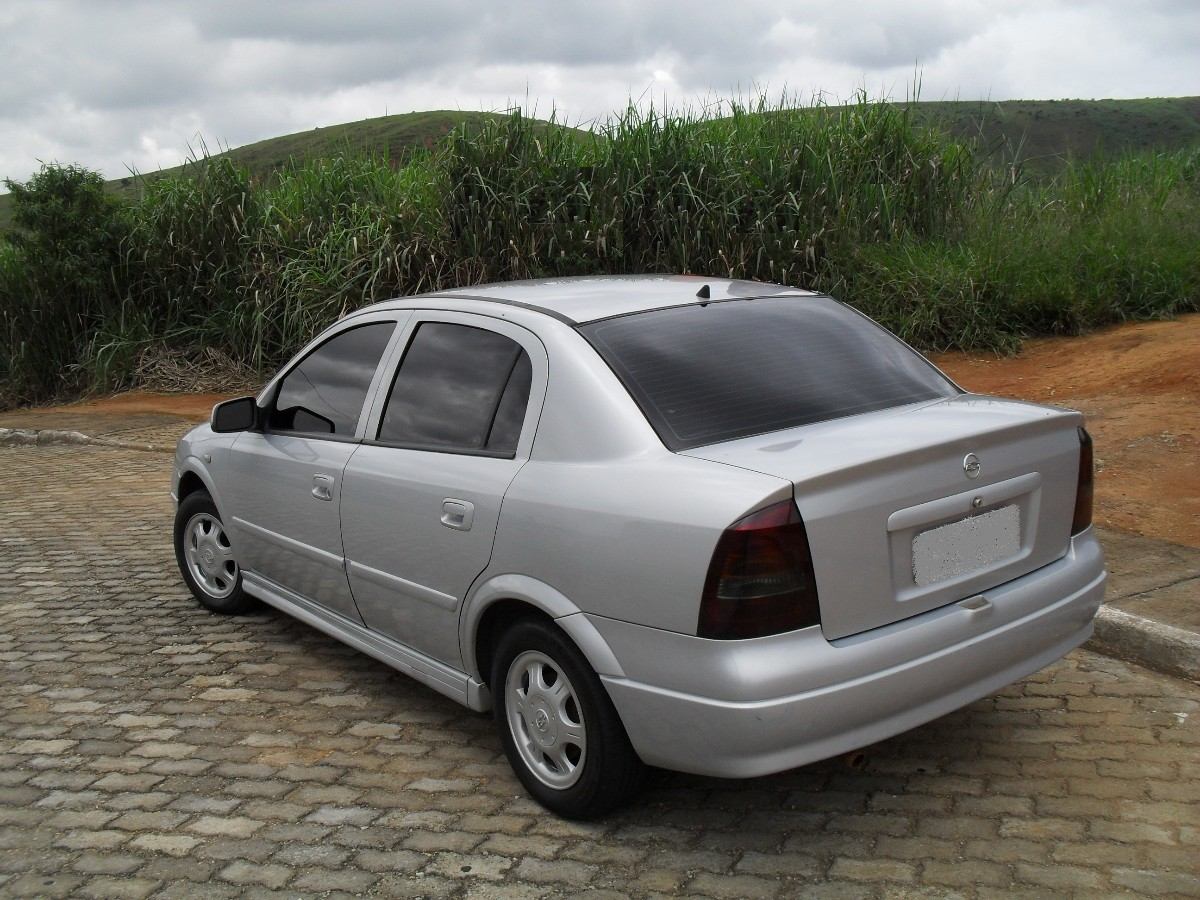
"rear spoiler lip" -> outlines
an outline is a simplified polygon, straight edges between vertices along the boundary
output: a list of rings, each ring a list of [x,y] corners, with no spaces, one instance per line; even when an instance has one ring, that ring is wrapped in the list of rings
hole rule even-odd
[[[1035,436],[1059,431],[1069,436],[1072,448],[1078,445],[1076,429],[1083,424],[1084,416],[1075,410],[1040,405],[1023,401],[972,394],[961,395],[827,421],[682,451],[680,455],[716,462],[779,478],[785,477],[771,467],[757,468],[752,463],[757,453],[787,452],[801,446],[816,435],[831,436],[851,425],[865,424],[869,416],[880,420],[916,414],[929,409],[948,405],[980,402],[1027,407],[1038,415],[1019,421],[951,435],[942,440],[935,439],[911,451],[932,450],[951,445],[979,445],[1010,435]],[[797,496],[802,491],[817,490],[858,477],[886,473],[894,464],[895,452],[809,472],[799,471],[785,479],[793,482]]]

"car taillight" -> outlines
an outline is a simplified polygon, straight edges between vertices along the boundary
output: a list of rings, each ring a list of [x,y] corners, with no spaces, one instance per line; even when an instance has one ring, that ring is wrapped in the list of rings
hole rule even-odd
[[[722,535],[712,557],[701,601],[697,633],[701,637],[715,639],[741,639],[765,636],[819,624],[820,618],[815,578],[806,530],[795,503],[787,500],[762,509],[734,523]]]
[[[1078,432],[1080,443],[1080,451],[1078,477],[1072,529],[1072,535],[1078,534],[1087,529],[1092,523],[1094,487],[1094,460],[1092,439],[1084,427],[1079,427]]]

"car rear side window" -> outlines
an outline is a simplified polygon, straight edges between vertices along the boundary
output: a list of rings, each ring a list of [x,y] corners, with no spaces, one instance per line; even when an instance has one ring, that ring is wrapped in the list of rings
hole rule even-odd
[[[354,327],[335,335],[312,351],[283,378],[268,420],[268,429],[275,430],[347,437],[353,437],[372,380],[395,327],[394,322],[377,322]]]
[[[579,328],[620,378],[667,447],[676,451],[806,424],[957,394],[957,389],[922,358],[879,326],[828,298],[770,298],[691,305],[624,316],[583,325]]]
[[[531,380],[531,365],[527,354],[518,343],[503,335],[484,329],[449,323],[426,322],[419,325],[410,342],[389,394],[378,435],[380,441],[412,448],[512,457],[515,453],[528,402]]]

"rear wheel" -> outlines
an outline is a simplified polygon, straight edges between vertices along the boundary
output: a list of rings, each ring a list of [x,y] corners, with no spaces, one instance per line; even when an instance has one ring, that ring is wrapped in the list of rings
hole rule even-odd
[[[625,730],[602,684],[578,649],[551,623],[531,619],[519,622],[503,634],[496,649],[491,684],[494,696],[494,715],[507,757],[519,779],[533,797],[550,810],[567,818],[584,819],[600,816],[626,801],[640,785],[644,767],[629,743]]]
[[[185,582],[197,600],[210,610],[222,613],[238,613],[247,611],[256,605],[256,601],[243,591],[241,572],[233,548],[218,511],[209,494],[199,490],[190,494],[180,503],[175,517],[174,540],[176,559]]]

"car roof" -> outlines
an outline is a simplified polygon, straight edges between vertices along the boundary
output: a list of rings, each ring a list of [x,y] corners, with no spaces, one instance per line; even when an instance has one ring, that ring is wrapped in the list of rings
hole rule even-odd
[[[603,275],[538,279],[477,285],[399,298],[375,306],[404,308],[421,305],[420,301],[430,298],[467,299],[513,305],[542,312],[573,325],[650,310],[706,302],[776,296],[813,296],[815,292],[776,284],[690,275]]]

